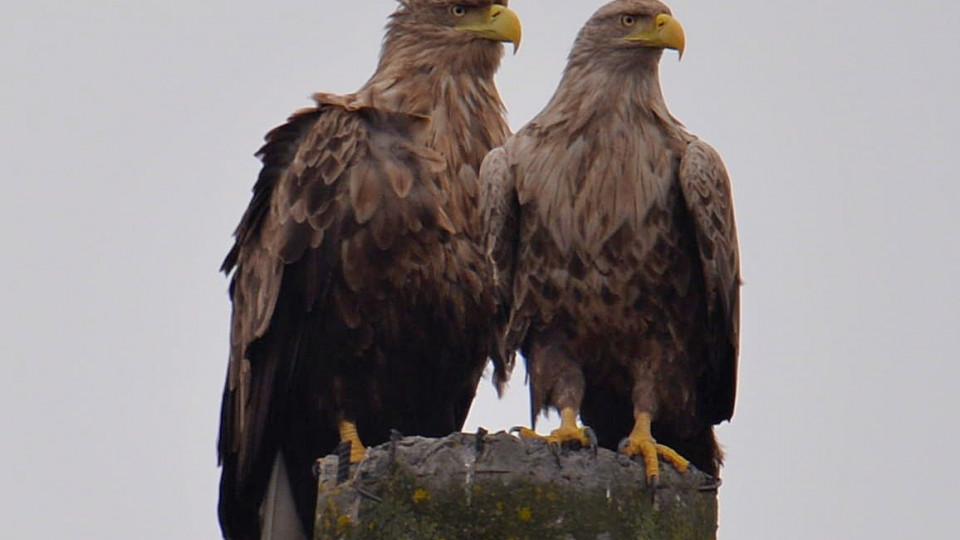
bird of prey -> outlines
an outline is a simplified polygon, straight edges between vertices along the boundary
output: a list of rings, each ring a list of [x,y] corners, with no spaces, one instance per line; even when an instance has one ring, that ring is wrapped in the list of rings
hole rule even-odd
[[[317,487],[311,470],[317,458],[333,452],[340,442],[351,442],[351,462],[362,460],[364,445],[388,441],[392,428],[409,435],[442,436],[461,429],[494,342],[492,272],[484,249],[478,173],[483,157],[510,135],[494,78],[503,54],[503,42],[520,43],[520,20],[503,0],[402,0],[388,22],[376,73],[355,93],[347,95],[315,94],[316,105],[293,114],[286,123],[271,131],[258,155],[263,163],[250,203],[236,231],[235,244],[221,267],[231,278],[232,319],[229,364],[222,401],[218,449],[222,470],[218,513],[225,538],[258,538],[271,510],[263,503],[278,484],[276,500],[293,499],[301,535],[311,535]],[[494,379],[502,385],[509,367],[496,362]]]
[[[656,0],[618,0],[601,7],[579,32],[557,91],[541,113],[485,159],[481,170],[489,255],[494,261],[505,334],[500,355],[507,359],[519,348],[526,359],[531,392],[531,421],[543,410],[559,409],[562,423],[547,439],[590,443],[586,427],[578,427],[577,416],[594,431],[600,445],[642,458],[651,484],[659,477],[659,456],[684,471],[690,462],[715,476],[723,458],[712,427],[733,416],[738,352],[740,269],[730,181],[719,153],[686,130],[668,111],[659,82],[659,62],[665,48],[684,52],[684,32],[668,7]]]

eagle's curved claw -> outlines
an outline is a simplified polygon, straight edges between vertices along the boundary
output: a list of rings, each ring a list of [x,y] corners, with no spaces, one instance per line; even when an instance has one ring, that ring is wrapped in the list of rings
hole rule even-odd
[[[515,427],[510,430],[511,433],[516,433],[520,438],[527,439],[535,439],[542,440],[552,445],[557,445],[566,448],[597,448],[598,444],[596,436],[592,429],[588,427],[575,427],[571,429],[562,426],[553,431],[548,435],[541,435],[530,429],[525,427]]]
[[[585,426],[584,429],[586,435],[589,441],[590,447],[596,452],[599,447],[598,439],[594,430],[590,426]]]
[[[517,427],[510,429],[511,433],[517,432],[521,438],[531,438],[543,440],[551,444],[558,445],[565,448],[597,448],[597,437],[591,428],[586,426],[578,427],[577,422],[578,412],[573,408],[563,408],[561,412],[561,425],[546,436],[540,435],[531,429],[523,427]]]
[[[681,474],[686,472],[689,467],[689,461],[672,449],[664,445],[658,444],[651,438],[644,438],[631,436],[622,440],[618,446],[618,451],[630,457],[639,456],[643,459],[648,486],[655,487],[659,484],[660,468],[659,462],[660,458],[669,463]]]
[[[546,438],[538,434],[533,430],[529,428],[521,426],[513,426],[509,431],[509,433],[514,434],[520,438],[535,439],[544,439]]]
[[[352,464],[360,463],[364,458],[366,454],[366,449],[359,437],[356,424],[352,421],[346,420],[339,420],[340,445],[349,445],[349,451],[344,453],[349,456],[349,462]]]

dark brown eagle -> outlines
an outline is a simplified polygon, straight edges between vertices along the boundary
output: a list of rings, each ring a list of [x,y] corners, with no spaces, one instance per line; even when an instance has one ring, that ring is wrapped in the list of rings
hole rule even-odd
[[[520,43],[520,21],[502,0],[403,0],[389,21],[377,71],[357,93],[346,95],[315,94],[316,105],[298,112],[268,134],[259,155],[264,164],[222,270],[233,274],[230,289],[233,304],[230,357],[221,410],[219,458],[222,465],[219,516],[225,538],[257,539],[270,510],[260,511],[268,489],[279,480],[287,482],[304,535],[312,531],[317,486],[311,469],[316,459],[334,451],[340,441],[352,442],[352,462],[361,460],[366,444],[383,443],[393,428],[408,435],[443,436],[461,428],[490,353],[494,304],[491,269],[485,256],[479,202],[478,168],[488,151],[504,142],[509,133],[494,77],[503,53],[502,42]],[[497,362],[494,379],[502,384],[509,367]]]
[[[738,356],[740,268],[730,183],[720,156],[712,147],[693,136],[669,113],[661,92],[658,69],[664,48],[683,50],[684,32],[665,5],[655,0],[619,0],[602,7],[580,31],[558,90],[544,110],[502,147],[490,153],[483,164],[489,249],[495,262],[507,333],[501,355],[508,358],[518,347],[526,358],[532,398],[532,417],[551,407],[560,410],[562,425],[548,439],[589,441],[585,428],[577,428],[577,415],[594,430],[600,445],[644,458],[651,483],[658,477],[658,454],[685,471],[688,459],[705,472],[716,475],[722,459],[712,426],[733,416]]]

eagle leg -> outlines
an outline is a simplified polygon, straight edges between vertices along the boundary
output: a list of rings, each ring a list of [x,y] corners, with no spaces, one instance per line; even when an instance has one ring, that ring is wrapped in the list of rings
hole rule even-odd
[[[659,480],[659,458],[663,458],[667,462],[673,465],[680,473],[684,473],[688,470],[689,462],[674,450],[666,446],[658,444],[653,438],[651,432],[652,417],[650,413],[643,412],[635,414],[635,425],[629,436],[620,443],[619,451],[631,457],[639,455],[643,457],[648,485],[657,485]]]
[[[519,436],[523,438],[534,438],[544,440],[551,444],[555,444],[562,445],[572,443],[579,443],[580,446],[586,448],[592,448],[597,446],[597,441],[592,429],[586,426],[578,427],[577,422],[577,418],[578,414],[577,410],[571,407],[561,409],[561,423],[560,427],[554,430],[547,436],[540,435],[531,429],[523,427],[515,428],[512,431],[518,432]]]
[[[339,425],[339,434],[341,443],[346,442],[350,442],[350,463],[353,464],[359,463],[365,457],[366,449],[360,439],[358,434],[356,425],[354,422],[346,420],[340,420]]]

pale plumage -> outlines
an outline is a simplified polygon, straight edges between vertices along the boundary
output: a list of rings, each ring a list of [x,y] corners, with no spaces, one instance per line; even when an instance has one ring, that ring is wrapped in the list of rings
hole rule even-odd
[[[519,21],[502,1],[403,0],[389,23],[377,72],[357,93],[344,96],[316,94],[316,106],[300,111],[269,134],[260,154],[264,165],[223,270],[232,273],[231,294],[233,305],[230,362],[223,396],[219,445],[221,465],[220,521],[227,538],[260,538],[261,507],[276,460],[281,455],[304,536],[312,530],[316,486],[311,467],[316,459],[332,452],[341,440],[353,443],[353,460],[362,457],[362,445],[386,442],[392,428],[410,435],[442,436],[461,428],[488,358],[494,302],[490,286],[492,276],[483,251],[477,173],[484,154],[504,141],[509,132],[493,78],[502,56],[501,41],[519,41]],[[497,362],[494,377],[502,384],[509,367]]]
[[[504,333],[500,354],[508,359],[518,347],[525,355],[531,385],[532,415],[552,406],[564,412],[559,438],[579,439],[572,423],[577,413],[594,429],[601,445],[613,448],[628,434],[626,453],[643,453],[651,472],[659,451],[642,432],[652,419],[653,436],[710,473],[716,473],[722,458],[711,426],[732,416],[736,381],[739,309],[739,260],[729,180],[719,155],[671,116],[662,97],[657,67],[664,47],[683,49],[682,31],[665,6],[655,0],[619,0],[602,7],[580,31],[558,90],[543,111],[485,160],[481,175],[486,188],[485,200],[489,255],[495,260]],[[639,450],[640,440],[652,450]]]

